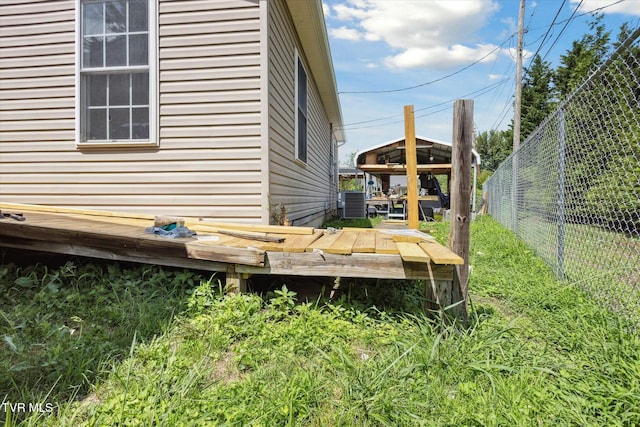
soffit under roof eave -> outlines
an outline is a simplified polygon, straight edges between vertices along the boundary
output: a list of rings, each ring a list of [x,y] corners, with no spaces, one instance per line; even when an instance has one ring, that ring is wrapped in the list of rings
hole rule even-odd
[[[345,142],[346,138],[342,129],[343,121],[341,109],[337,91],[337,86],[321,1],[317,0],[285,0],[290,12],[312,74],[318,88],[322,101],[334,130],[334,136],[338,142]]]

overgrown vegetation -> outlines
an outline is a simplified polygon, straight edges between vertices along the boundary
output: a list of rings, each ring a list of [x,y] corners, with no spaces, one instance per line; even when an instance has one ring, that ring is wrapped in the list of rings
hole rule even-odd
[[[416,308],[415,300],[421,295],[419,282],[355,284],[335,302],[296,303],[296,295],[285,288],[266,295],[222,295],[219,283],[206,277],[194,283],[195,275],[146,267],[135,269],[111,267],[89,276],[96,266],[67,265],[48,270],[42,266],[24,269],[4,264],[0,281],[3,310],[0,384],[5,403],[36,399],[56,404],[53,413],[14,414],[22,425],[76,426],[81,425],[310,425],[400,426],[427,425],[638,425],[640,418],[640,337],[623,323],[572,286],[558,283],[543,262],[511,234],[486,216],[472,223],[472,324],[465,330],[425,318]],[[81,326],[69,323],[72,315],[84,319],[82,332],[56,334],[38,333],[45,315],[53,325]],[[34,367],[28,379],[12,372],[24,361]],[[127,305],[132,288],[147,289],[149,293]],[[57,292],[47,289],[51,277],[70,276],[58,286]],[[430,224],[431,231],[441,239],[446,235],[446,225]],[[106,353],[90,348],[106,341],[111,343]],[[78,364],[77,370],[57,370],[55,366]],[[68,380],[71,371],[85,381]],[[56,353],[52,351],[57,345],[70,350]],[[140,316],[135,314],[158,312],[158,316]],[[22,295],[20,288],[28,282],[27,291]],[[15,380],[3,381],[6,372]],[[161,298],[153,301],[153,289]],[[156,323],[140,321],[154,317]]]
[[[103,371],[126,356],[133,340],[144,342],[167,330],[178,313],[186,306],[187,296],[200,281],[196,274],[188,271],[173,271],[149,266],[126,268],[117,264],[103,265],[75,260],[59,265],[40,264],[24,267],[11,263],[0,265],[0,334],[3,340],[0,349],[0,399],[4,402],[63,402],[69,399],[83,399],[94,383],[102,378]]]

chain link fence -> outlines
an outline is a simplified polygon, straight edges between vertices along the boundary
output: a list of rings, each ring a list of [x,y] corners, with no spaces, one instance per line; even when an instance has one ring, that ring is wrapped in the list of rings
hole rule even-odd
[[[640,54],[640,29],[638,29],[565,101],[521,144],[520,148],[503,162],[483,187],[489,212],[499,222],[512,230],[555,270],[559,277],[582,288],[607,307],[640,325]]]

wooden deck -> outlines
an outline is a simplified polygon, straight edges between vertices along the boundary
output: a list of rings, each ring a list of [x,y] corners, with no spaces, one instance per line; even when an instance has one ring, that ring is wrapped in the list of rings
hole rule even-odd
[[[185,226],[198,233],[196,237],[171,239],[144,232],[146,228],[154,225],[154,215],[130,214],[4,203],[0,205],[2,213],[21,213],[26,220],[22,221],[3,216],[0,222],[0,246],[98,258],[217,271],[226,273],[228,287],[244,288],[244,280],[253,274],[401,279],[427,279],[441,287],[451,283],[453,275],[453,265],[463,263],[461,258],[426,235],[405,230],[348,229],[338,230],[323,230],[304,227],[291,227],[248,225],[209,222],[186,218]]]

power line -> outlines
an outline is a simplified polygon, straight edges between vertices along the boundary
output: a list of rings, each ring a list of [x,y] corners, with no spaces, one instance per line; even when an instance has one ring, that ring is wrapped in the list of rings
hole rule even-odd
[[[431,81],[408,87],[401,88],[397,89],[383,90],[367,91],[343,91],[337,93],[340,94],[372,94],[391,93],[404,91],[426,86],[444,80],[460,73],[479,63],[491,55],[497,50],[501,48],[514,35],[512,35],[500,45],[496,47],[488,53],[482,57],[466,66],[451,73]]]
[[[370,123],[394,118],[404,116],[404,114],[397,114],[388,116],[357,122],[349,123],[344,125],[339,128],[344,130],[346,127]],[[503,84],[510,79],[504,79],[497,82],[462,96],[464,98],[469,97],[476,94],[479,96],[490,90]],[[414,112],[422,111],[438,107],[442,105],[449,104],[459,98],[455,98],[436,104],[414,110]]]
[[[577,7],[574,10],[570,17],[566,20],[565,24],[556,38],[545,54],[542,58],[544,60],[553,48],[557,43],[562,35],[564,33],[568,26],[572,21],[572,20],[578,18],[574,16],[584,1],[585,0],[581,0]]]
[[[426,117],[449,109],[451,108],[451,103],[457,99],[461,98],[478,97],[511,80],[510,78],[506,78],[488,86],[467,94],[432,105],[414,110],[415,112],[429,110],[444,105],[448,105],[445,108],[425,114],[416,116],[416,118]],[[377,127],[380,127],[403,122],[403,120],[398,120],[391,122],[366,126],[350,127],[353,126],[391,119],[402,116],[404,114],[396,114],[398,115],[387,116],[385,117],[347,124],[339,128],[343,130],[354,130]]]
[[[514,37],[515,33],[509,36],[498,46],[484,56],[462,68],[455,71],[447,75],[441,77],[437,79],[412,86],[395,89],[368,91],[341,91],[337,94],[373,94],[392,93],[410,90],[436,83],[456,75],[483,61],[497,50],[502,47]],[[618,0],[607,5],[596,8],[578,15],[574,16],[577,11],[584,0],[582,0],[569,19],[555,23],[555,21],[566,0],[564,0],[552,23],[548,28],[543,41],[535,53],[538,54],[545,41],[548,34],[554,25],[559,25],[566,22],[567,23],[573,19],[589,14],[600,11],[620,3],[627,0]]]
[[[553,19],[551,24],[549,26],[544,36],[542,41],[538,47],[532,58],[535,58],[536,56],[544,45],[546,41],[548,36],[553,28],[558,17],[563,8],[566,3],[566,0],[563,0]]]
[[[408,87],[396,89],[371,91],[347,91],[337,92],[340,94],[375,94],[399,92],[413,89],[429,85],[451,77],[460,73],[477,64],[492,54],[514,38],[515,33],[509,36],[498,46],[481,58],[470,64],[452,73],[434,80],[420,84]],[[576,13],[584,1],[582,0],[568,19],[559,22],[555,22],[566,0],[561,5],[552,22],[548,27],[543,39],[538,48],[533,56],[537,55],[544,45],[549,34],[555,25],[565,24],[564,26],[545,55],[545,58],[558,41],[570,22],[576,18],[600,11],[620,3],[627,0],[618,0],[607,5],[576,15]],[[403,115],[400,114],[347,124],[342,126],[341,129],[346,130],[353,130],[383,126],[399,123],[401,121],[351,128],[348,126],[371,123],[395,118]],[[503,84],[501,92],[505,89],[504,83],[512,78],[504,79],[496,83],[463,96],[468,97],[476,93],[482,92],[482,94]],[[510,104],[508,98],[502,111],[499,116],[499,121],[494,122],[493,128],[500,126],[506,117]],[[430,109],[454,101],[449,100],[442,103],[422,108],[414,111],[420,111]],[[450,107],[447,108],[417,117],[423,117],[443,111]],[[499,94],[491,101],[491,105],[496,105]],[[513,64],[510,64],[509,69],[513,68]],[[509,94],[510,99],[513,94]]]
[[[542,59],[544,60],[551,50],[557,43],[569,24],[571,22],[579,17],[601,11],[624,1],[626,0],[618,0],[609,4],[580,14],[576,14],[578,10],[584,1],[582,0],[574,10],[572,14],[568,19],[557,22],[555,22],[566,0],[564,0],[554,18],[552,23],[548,27],[543,40],[533,56],[534,57],[538,54],[546,41],[548,35],[551,31],[554,25],[558,25],[565,24],[549,49]],[[507,99],[503,111],[498,117],[491,128],[496,128],[502,124],[508,112],[509,104]]]

